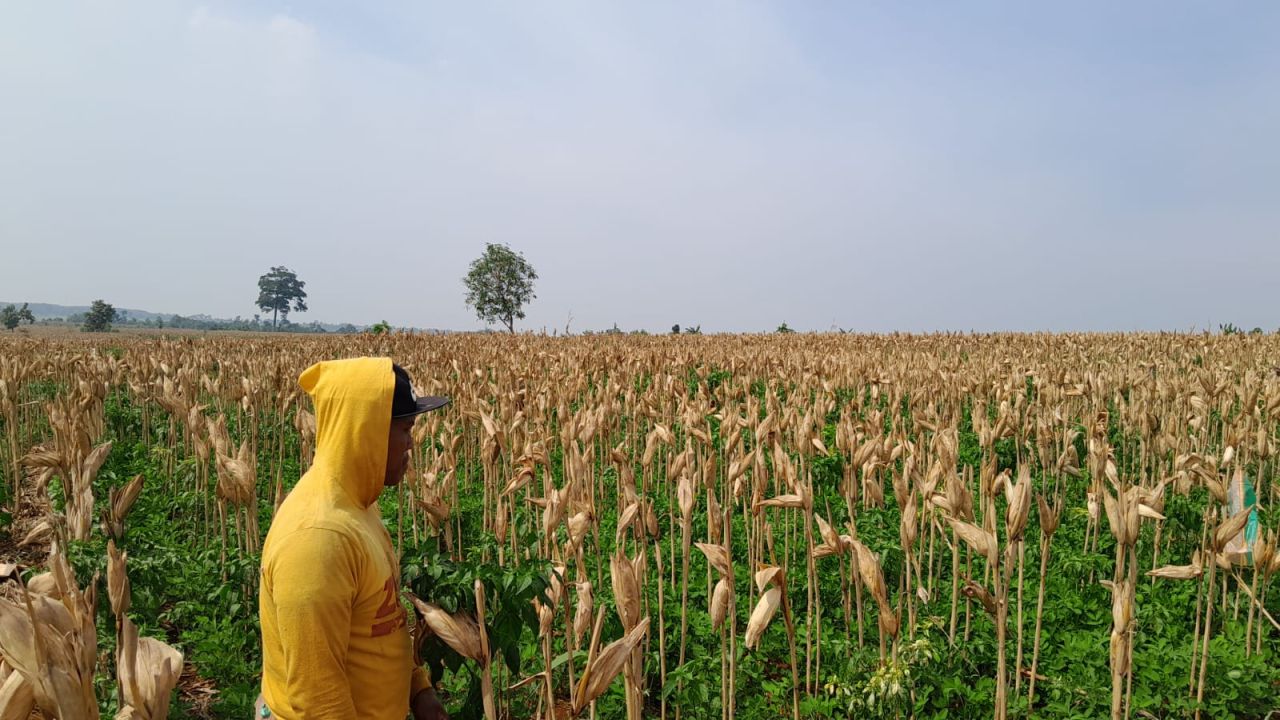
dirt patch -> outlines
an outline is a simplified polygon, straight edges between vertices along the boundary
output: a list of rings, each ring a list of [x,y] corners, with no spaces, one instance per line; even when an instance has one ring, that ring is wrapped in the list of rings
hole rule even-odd
[[[201,718],[211,718],[215,717],[212,707],[218,696],[218,692],[215,682],[210,679],[201,677],[192,663],[187,662],[179,679],[177,689],[179,699],[188,706],[191,716]]]
[[[24,546],[19,544],[36,524],[46,519],[46,511],[38,504],[35,492],[29,482],[22,486],[22,497],[11,525],[7,528],[0,530],[0,563],[6,562],[18,564],[20,570],[43,566],[48,557],[52,534]]]

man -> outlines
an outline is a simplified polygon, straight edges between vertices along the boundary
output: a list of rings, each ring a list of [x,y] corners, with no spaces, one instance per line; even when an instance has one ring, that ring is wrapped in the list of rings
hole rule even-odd
[[[263,650],[262,696],[257,716],[297,720],[316,718],[376,720],[403,720],[411,709],[415,720],[447,720],[425,671],[415,664],[404,610],[399,601],[400,580],[398,560],[376,502],[384,487],[396,486],[404,476],[412,447],[411,429],[418,415],[447,405],[447,397],[414,397],[408,373],[385,357],[319,362],[304,371],[298,380],[315,405],[317,432],[315,461],[277,511],[264,544],[261,570],[260,609]]]

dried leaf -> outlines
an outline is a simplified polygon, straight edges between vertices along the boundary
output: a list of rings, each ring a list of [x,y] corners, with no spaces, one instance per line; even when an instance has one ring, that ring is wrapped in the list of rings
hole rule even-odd
[[[1203,569],[1199,564],[1191,564],[1193,565],[1175,566],[1171,565],[1151,570],[1146,573],[1147,576],[1169,579],[1185,580],[1198,578],[1202,575]]]

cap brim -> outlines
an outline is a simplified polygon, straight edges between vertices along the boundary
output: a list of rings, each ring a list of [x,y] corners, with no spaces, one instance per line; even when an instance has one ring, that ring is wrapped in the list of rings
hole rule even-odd
[[[450,398],[441,396],[423,396],[417,398],[416,402],[417,408],[412,412],[393,415],[392,418],[400,418],[411,417],[441,408],[447,405],[451,402]]]

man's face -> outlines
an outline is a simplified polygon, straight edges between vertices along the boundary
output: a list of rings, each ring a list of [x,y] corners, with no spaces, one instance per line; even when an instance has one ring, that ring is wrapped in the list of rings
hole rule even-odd
[[[398,485],[402,480],[407,469],[413,444],[412,431],[417,415],[406,418],[395,418],[391,419],[387,451],[386,471],[383,486],[390,487]]]

